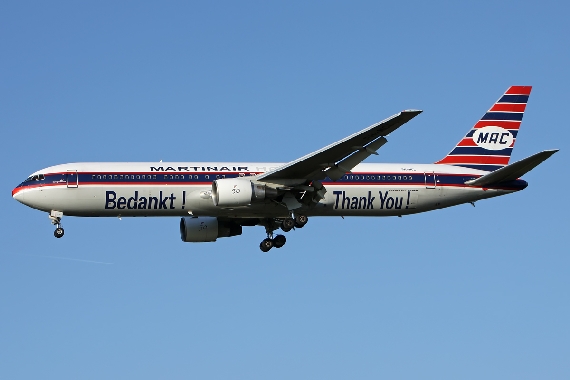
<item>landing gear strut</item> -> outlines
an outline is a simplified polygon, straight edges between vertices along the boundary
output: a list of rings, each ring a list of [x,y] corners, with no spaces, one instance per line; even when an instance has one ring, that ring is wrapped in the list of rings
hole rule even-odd
[[[278,220],[272,219],[267,219],[261,224],[265,226],[267,237],[260,244],[260,249],[264,252],[268,252],[272,247],[279,248],[284,246],[286,242],[286,237],[281,234],[274,236],[273,232],[278,229],[283,227],[283,221],[281,224]]]
[[[62,227],[61,222],[61,218],[63,215],[63,213],[58,211],[51,211],[49,218],[51,221],[56,227],[55,232],[54,230],[54,235],[56,238],[60,238],[64,236],[64,230]]]

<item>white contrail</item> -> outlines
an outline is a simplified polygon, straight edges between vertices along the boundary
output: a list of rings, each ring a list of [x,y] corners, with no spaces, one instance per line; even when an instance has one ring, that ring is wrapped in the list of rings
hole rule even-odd
[[[10,253],[8,254],[33,257],[46,258],[64,260],[75,261],[89,263],[108,265],[112,265],[114,263],[96,261],[80,259],[75,258],[63,257],[56,256],[36,255],[31,254],[15,253]]]

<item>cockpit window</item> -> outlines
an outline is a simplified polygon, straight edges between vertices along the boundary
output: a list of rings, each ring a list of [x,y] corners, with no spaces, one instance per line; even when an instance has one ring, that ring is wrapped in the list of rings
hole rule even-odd
[[[42,174],[38,174],[40,175],[33,175],[27,178],[24,182],[37,181],[44,180],[45,178],[46,177]]]

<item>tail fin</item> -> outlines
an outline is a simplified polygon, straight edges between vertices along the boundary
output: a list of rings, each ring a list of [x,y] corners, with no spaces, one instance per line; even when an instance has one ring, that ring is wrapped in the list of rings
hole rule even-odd
[[[517,135],[532,87],[528,86],[511,86],[504,94],[485,114],[447,156],[435,164],[447,164],[489,171],[493,171],[508,165]]]

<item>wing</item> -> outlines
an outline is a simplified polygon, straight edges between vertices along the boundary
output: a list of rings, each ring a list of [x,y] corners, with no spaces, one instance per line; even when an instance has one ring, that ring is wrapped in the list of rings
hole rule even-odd
[[[318,180],[328,177],[333,180],[337,180],[365,159],[376,152],[387,140],[383,138],[422,112],[418,110],[405,110],[384,120],[343,139],[298,159],[290,162],[272,171],[260,175],[256,180],[268,182],[283,180]]]

